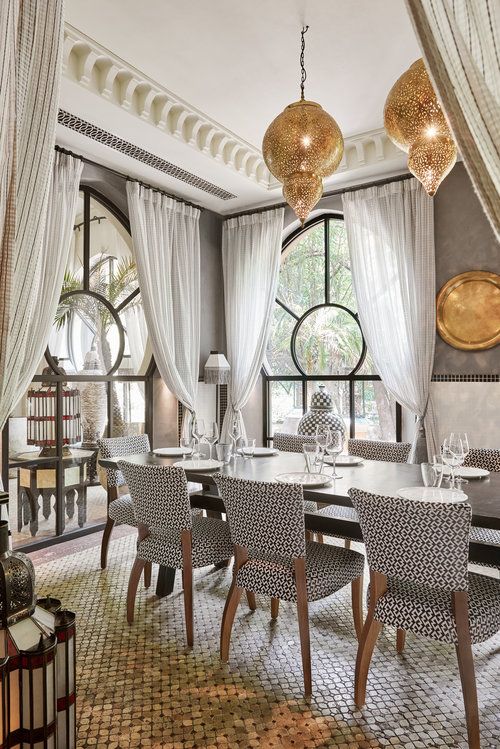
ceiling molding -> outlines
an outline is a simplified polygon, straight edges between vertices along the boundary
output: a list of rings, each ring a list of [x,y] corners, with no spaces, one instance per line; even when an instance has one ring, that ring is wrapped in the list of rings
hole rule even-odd
[[[271,177],[260,151],[141,72],[66,22],[64,34],[63,73],[66,77],[132,115],[137,117],[173,137],[268,189]]]
[[[214,162],[228,168],[269,192],[282,186],[270,173],[259,150],[167,89],[66,22],[64,36],[63,74],[68,79],[126,112],[203,154]],[[393,169],[396,164],[400,166],[403,153],[387,138],[386,131],[382,128],[345,138],[343,158],[335,174],[325,180],[326,185],[347,173],[373,166],[375,172]]]

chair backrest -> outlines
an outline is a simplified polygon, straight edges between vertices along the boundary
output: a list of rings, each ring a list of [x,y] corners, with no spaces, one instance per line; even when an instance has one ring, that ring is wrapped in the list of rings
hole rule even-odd
[[[411,448],[411,443],[353,439],[348,439],[348,453],[365,459],[401,463],[407,463]]]
[[[101,457],[106,458],[110,458],[128,456],[135,454],[146,453],[150,451],[150,447],[149,438],[147,434],[108,438],[102,438],[97,440],[97,444]],[[121,486],[126,483],[121,471],[113,469],[106,469],[107,483],[108,487]]]
[[[293,558],[305,556],[305,531],[302,486],[295,484],[284,484],[240,479],[218,474],[214,478],[224,503],[233,543],[248,549],[251,556],[272,555],[281,558]]]
[[[411,500],[377,495],[357,489],[349,489],[349,495],[358,514],[370,569],[388,576],[449,591],[467,590],[469,535],[472,510],[468,503],[437,503]]]
[[[281,433],[277,432],[273,436],[273,447],[283,452],[291,452],[302,453],[303,444],[315,444],[315,437],[310,435]]]
[[[464,462],[464,465],[484,469],[493,472],[500,472],[500,449],[484,448],[471,448]]]
[[[119,465],[128,485],[137,522],[146,526],[153,532],[167,529],[180,531],[192,528],[192,520],[186,475],[183,469],[174,466],[152,465],[142,465],[120,460]]]

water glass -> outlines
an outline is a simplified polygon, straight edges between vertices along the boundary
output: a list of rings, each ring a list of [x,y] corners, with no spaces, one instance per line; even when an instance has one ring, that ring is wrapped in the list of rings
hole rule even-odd
[[[324,425],[317,425],[316,427],[315,440],[318,447],[317,462],[322,462],[321,458],[324,457],[327,445],[330,440],[330,429],[327,425],[323,424]]]
[[[455,433],[451,433],[450,436],[444,439],[441,453],[444,463],[449,466],[451,473],[450,484],[450,488],[455,488],[455,468],[459,466],[463,463],[463,449],[462,442]]]
[[[444,469],[444,464],[441,455],[433,455],[433,465],[436,475],[436,481],[435,485],[437,488],[441,488],[442,481],[445,474]]]
[[[187,460],[192,452],[193,444],[193,440],[192,436],[187,436],[189,437],[181,436],[179,444],[183,452],[183,460]]]
[[[303,452],[305,460],[306,468],[307,473],[314,473],[316,466],[316,462],[318,455],[319,449],[317,444],[313,444],[305,443],[303,446]]]
[[[427,463],[421,463],[421,470],[424,487],[436,487],[439,479],[437,470],[434,465]]]
[[[217,459],[225,465],[229,464],[232,456],[232,445],[227,443],[216,443],[216,451]]]
[[[256,439],[244,439],[240,441],[241,447],[241,453],[245,459],[253,458],[255,453],[255,447]]]

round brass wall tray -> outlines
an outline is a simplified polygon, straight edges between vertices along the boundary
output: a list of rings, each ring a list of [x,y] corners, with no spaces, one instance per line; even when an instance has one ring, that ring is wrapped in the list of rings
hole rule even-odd
[[[453,277],[442,287],[437,296],[437,326],[440,336],[450,345],[460,350],[477,351],[491,348],[500,343],[500,275],[491,272],[481,271],[470,271]]]

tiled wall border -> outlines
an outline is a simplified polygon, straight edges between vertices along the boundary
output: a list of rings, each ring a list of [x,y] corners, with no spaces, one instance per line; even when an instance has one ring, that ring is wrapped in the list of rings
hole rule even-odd
[[[500,382],[500,374],[433,374],[432,378],[432,382],[478,382],[485,383]]]

